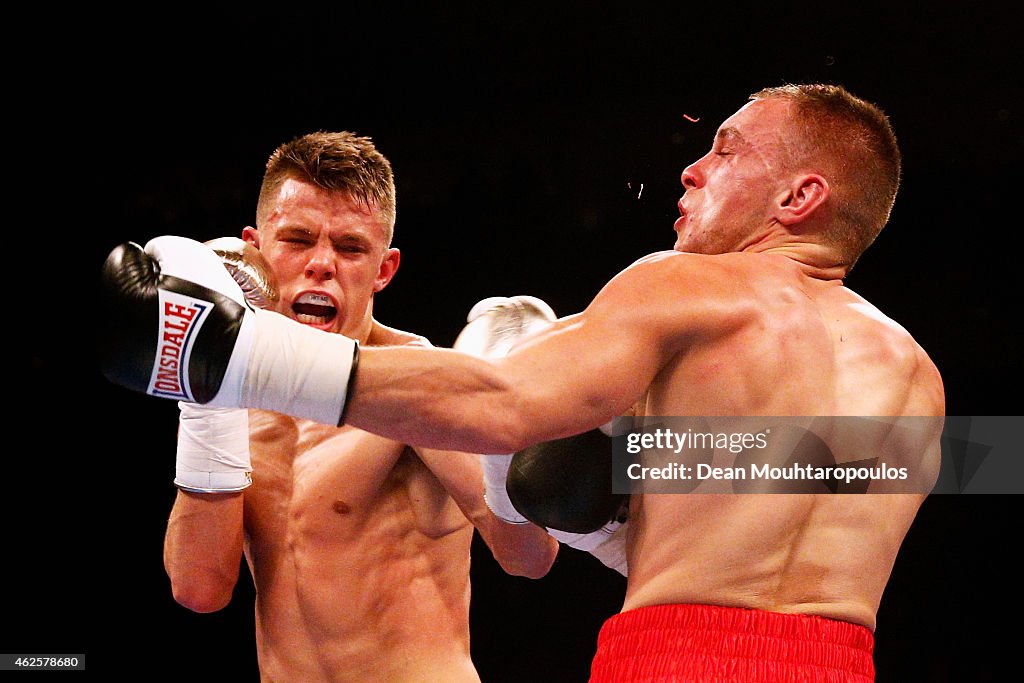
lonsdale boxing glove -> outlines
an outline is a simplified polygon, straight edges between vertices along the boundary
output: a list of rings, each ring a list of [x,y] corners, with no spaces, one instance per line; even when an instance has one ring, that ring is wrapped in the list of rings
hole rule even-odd
[[[104,294],[100,323],[99,360],[104,375],[115,384],[158,397],[222,407],[260,408],[335,425],[342,421],[345,400],[358,356],[358,342],[343,336],[315,330],[279,314],[252,308],[216,253],[207,245],[182,237],[166,236],[150,240],[144,248],[129,242],[114,249],[104,263],[101,275]]]

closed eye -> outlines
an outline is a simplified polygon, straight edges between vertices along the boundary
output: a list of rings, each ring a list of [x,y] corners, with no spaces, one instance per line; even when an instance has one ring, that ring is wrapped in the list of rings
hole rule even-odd
[[[369,249],[366,245],[355,242],[347,242],[335,245],[335,248],[338,252],[350,254],[360,254],[367,253]]]

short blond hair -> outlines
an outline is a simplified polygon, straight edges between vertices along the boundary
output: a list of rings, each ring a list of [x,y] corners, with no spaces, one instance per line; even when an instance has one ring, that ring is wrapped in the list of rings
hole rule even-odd
[[[391,164],[376,148],[371,138],[345,131],[337,132],[318,131],[300,136],[278,147],[268,159],[257,205],[257,228],[261,227],[284,181],[291,176],[314,184],[326,190],[345,193],[368,210],[376,210],[385,218],[387,225],[387,245],[391,244],[396,217],[396,192]]]
[[[750,95],[750,99],[784,99],[796,104],[796,127],[798,139],[796,148],[787,150],[787,155],[795,165],[810,159],[825,166],[835,203],[835,222],[825,235],[830,244],[837,248],[843,260],[851,267],[876,238],[888,221],[900,183],[901,156],[894,131],[887,116],[878,106],[853,95],[842,86],[825,84],[788,84],[782,86],[763,89]]]

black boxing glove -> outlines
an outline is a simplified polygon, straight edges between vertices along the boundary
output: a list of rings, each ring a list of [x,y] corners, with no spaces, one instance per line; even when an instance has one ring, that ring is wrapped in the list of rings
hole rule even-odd
[[[613,493],[612,443],[609,437],[610,423],[600,428],[569,437],[535,444],[514,454],[507,474],[506,487],[508,498],[515,509],[528,520],[547,529],[550,535],[569,546],[592,554],[604,564],[624,575],[628,575],[625,549],[629,495]]]
[[[312,329],[275,312],[251,308],[242,291],[211,247],[187,238],[166,236],[153,239],[144,248],[129,242],[114,249],[104,263],[101,276],[104,294],[99,351],[101,370],[112,383],[150,395],[218,407],[260,408],[335,425],[341,422],[349,384],[357,360],[358,342],[343,336]]]
[[[626,529],[625,512],[628,496],[612,496],[611,442],[603,428],[577,436],[541,443],[514,454],[492,454],[482,456],[485,502],[498,518],[510,523],[534,523],[546,529],[550,535],[571,547],[591,553],[604,564],[627,575],[625,548]],[[557,317],[548,304],[533,296],[488,297],[474,305],[467,318],[469,322],[452,345],[455,349],[485,358],[498,358],[506,355],[518,344],[548,327]]]
[[[516,510],[530,521],[545,528],[581,534],[593,532],[616,519],[628,494],[613,494],[612,442],[610,438],[598,428],[577,435],[536,444],[516,453],[512,459],[506,482],[508,495]]]

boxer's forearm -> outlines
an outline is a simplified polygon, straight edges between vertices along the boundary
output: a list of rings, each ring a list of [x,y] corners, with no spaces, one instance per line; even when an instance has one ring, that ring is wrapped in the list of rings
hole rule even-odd
[[[517,383],[504,376],[495,364],[469,355],[445,349],[428,349],[404,347],[363,348],[346,409],[345,423],[401,442],[434,448],[487,453],[510,453],[522,447],[533,437],[519,408],[523,403]]]
[[[243,548],[243,493],[211,494],[196,494],[179,490],[166,530],[164,548],[164,565],[171,582],[172,593],[177,602],[196,612],[212,612],[225,607],[229,602],[238,577]]]
[[[488,514],[486,520],[476,520],[475,525],[482,538],[503,570],[510,575],[536,579],[544,577],[550,570],[557,556],[559,549],[559,543],[542,528],[532,524],[510,524],[500,520],[492,514]]]

